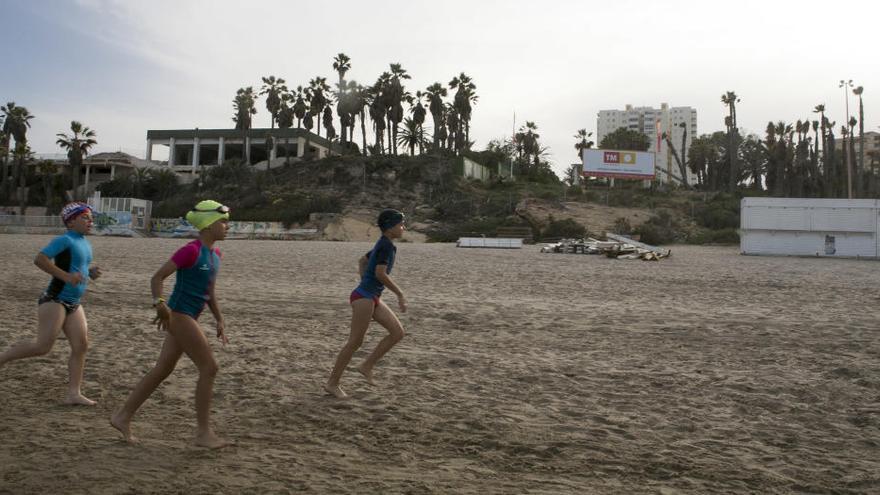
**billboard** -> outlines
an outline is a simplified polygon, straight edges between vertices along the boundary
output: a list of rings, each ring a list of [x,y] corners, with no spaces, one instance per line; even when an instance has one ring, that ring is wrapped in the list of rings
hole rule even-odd
[[[591,149],[583,149],[583,175],[589,177],[605,177],[627,179],[651,179],[655,178],[654,159],[654,154],[649,152]]]

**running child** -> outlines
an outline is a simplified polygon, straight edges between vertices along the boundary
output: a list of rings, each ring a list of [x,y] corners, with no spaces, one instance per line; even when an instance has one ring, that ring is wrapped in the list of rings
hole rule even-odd
[[[373,369],[377,362],[396,344],[404,337],[405,331],[397,316],[381,298],[381,294],[386,287],[396,295],[400,312],[406,312],[407,306],[404,294],[390,276],[395,260],[397,250],[392,241],[401,237],[405,231],[404,214],[396,210],[386,209],[380,213],[377,222],[382,234],[371,251],[359,259],[359,273],[362,281],[350,295],[350,303],[352,308],[351,331],[347,342],[339,353],[329,379],[323,388],[329,393],[340,399],[348,396],[339,385],[342,375],[356,350],[360,348],[371,320],[375,320],[388,331],[388,335],[383,338],[374,350],[357,369],[371,385],[375,385],[373,378]]]
[[[153,321],[160,331],[167,331],[160,354],[155,365],[136,386],[121,409],[110,418],[111,425],[121,432],[126,441],[133,443],[137,441],[131,432],[130,423],[137,410],[174,369],[182,354],[186,353],[198,368],[199,374],[196,390],[197,431],[195,445],[211,448],[218,448],[228,445],[226,441],[215,434],[210,424],[210,407],[213,394],[213,385],[218,369],[211,347],[197,320],[206,305],[210,309],[216,321],[216,336],[225,345],[228,341],[225,332],[224,321],[215,293],[216,278],[220,267],[221,253],[214,246],[215,242],[224,239],[228,230],[229,208],[215,201],[206,200],[198,203],[186,216],[187,221],[199,230],[199,238],[180,248],[151,278],[151,288],[156,317]],[[176,271],[176,282],[172,293],[168,300],[162,297],[164,280]]]
[[[88,347],[88,333],[86,316],[80,301],[88,286],[88,278],[97,279],[101,273],[97,266],[90,266],[92,261],[92,248],[85,236],[92,228],[92,208],[85,203],[73,202],[62,208],[61,217],[67,229],[66,233],[55,238],[37,254],[34,262],[37,267],[52,276],[50,284],[38,299],[38,325],[36,341],[19,343],[0,355],[0,367],[13,360],[44,355],[50,352],[59,334],[63,330],[72,349],[68,363],[69,381],[66,404],[94,406],[95,402],[81,394],[85,357]]]

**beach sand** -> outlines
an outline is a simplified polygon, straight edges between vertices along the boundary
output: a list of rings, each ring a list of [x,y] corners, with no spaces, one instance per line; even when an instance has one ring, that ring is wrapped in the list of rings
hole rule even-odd
[[[231,343],[223,349],[214,337],[211,315],[202,318],[219,363],[213,418],[217,432],[237,444],[214,452],[193,447],[195,368],[186,357],[136,416],[132,427],[143,443],[129,446],[106,421],[156,359],[163,336],[151,324],[149,277],[185,240],[91,237],[96,260],[105,274],[84,299],[92,336],[83,392],[100,403],[94,408],[61,406],[67,380],[68,343],[61,339],[50,354],[0,367],[0,493],[464,493],[878,493],[880,489],[880,344],[877,306],[880,265],[877,261],[741,256],[736,248],[673,246],[673,257],[657,262],[615,260],[597,256],[541,254],[534,245],[520,250],[457,249],[454,245],[401,243],[393,275],[408,295],[410,311],[400,317],[409,334],[376,368],[377,387],[369,387],[354,369],[385,333],[375,324],[342,381],[350,400],[331,399],[321,388],[349,329],[348,295],[356,283],[356,260],[372,243],[223,241],[223,266],[217,289]],[[0,235],[0,349],[35,335],[36,299],[49,280],[31,261],[48,236]],[[390,292],[384,299],[396,309],[396,299]]]

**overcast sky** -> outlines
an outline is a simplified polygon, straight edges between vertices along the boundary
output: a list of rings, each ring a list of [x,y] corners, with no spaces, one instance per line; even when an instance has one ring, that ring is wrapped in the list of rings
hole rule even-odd
[[[474,78],[479,98],[472,115],[471,138],[481,150],[490,139],[510,136],[513,125],[534,120],[558,174],[577,160],[573,136],[580,127],[595,133],[598,111],[626,106],[691,106],[697,110],[700,134],[722,130],[725,110],[719,96],[733,90],[741,99],[736,111],[741,128],[761,135],[768,121],[814,119],[813,106],[824,102],[830,119],[845,122],[845,98],[839,79],[850,79],[864,88],[866,130],[878,130],[880,115],[880,64],[877,59],[879,8],[872,2],[762,1],[716,2],[707,0],[639,1],[409,1],[177,0],[2,0],[0,100],[26,106],[35,116],[28,139],[37,153],[56,153],[55,133],[68,131],[70,120],[79,120],[98,133],[97,151],[123,151],[143,158],[147,129],[232,128],[232,99],[239,86],[261,86],[260,76],[274,75],[285,79],[289,86],[304,85],[316,75],[336,81],[331,59],[340,51],[350,56],[352,67],[346,77],[370,85],[392,63],[401,63],[412,77],[405,85],[412,93],[437,81],[446,83],[462,71]],[[270,119],[261,97],[253,127],[269,127]],[[850,113],[858,114],[858,102],[850,95]]]

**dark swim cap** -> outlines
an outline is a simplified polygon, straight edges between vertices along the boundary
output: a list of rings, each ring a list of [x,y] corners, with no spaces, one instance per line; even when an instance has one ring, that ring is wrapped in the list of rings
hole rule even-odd
[[[391,228],[404,221],[405,217],[403,213],[397,210],[391,209],[384,209],[379,215],[377,221],[378,226],[383,232]]]

